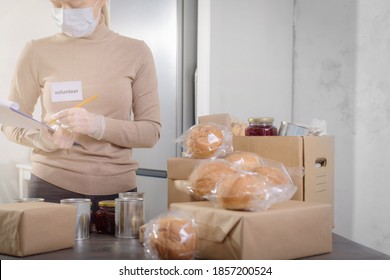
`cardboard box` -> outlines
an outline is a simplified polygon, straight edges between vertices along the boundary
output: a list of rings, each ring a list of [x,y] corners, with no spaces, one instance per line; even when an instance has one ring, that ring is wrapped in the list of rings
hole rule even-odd
[[[297,171],[292,177],[294,183],[298,188],[292,199],[302,201],[321,202],[334,205],[334,136],[277,136],[267,137],[245,136],[233,136],[233,146],[235,151],[248,151],[256,153],[263,157],[275,160],[281,162],[287,167]],[[189,196],[177,187],[182,185],[181,180],[186,180],[200,160],[187,158],[172,158],[167,160],[168,186],[168,205],[177,202],[187,202],[192,200]]]
[[[31,202],[27,203],[13,203],[0,205],[0,253],[17,256],[25,256],[73,247],[75,243],[76,221],[76,208],[69,205],[41,202]]]
[[[182,158],[170,158],[167,162],[168,189],[168,206],[173,203],[182,202],[189,202],[193,201],[193,200],[188,191],[185,190],[184,185],[189,176],[192,172],[196,165],[201,161],[200,159]]]
[[[334,196],[334,136],[273,136],[269,137],[247,136],[235,136],[233,139],[233,146],[235,151],[247,151],[256,153],[260,156],[282,162],[285,166],[297,170],[299,173],[292,177],[294,184],[299,188],[292,199],[302,201],[320,202],[333,204]],[[304,177],[299,171],[303,171]]]
[[[290,200],[270,207],[267,211],[258,212],[233,211],[216,208],[209,202],[192,202],[171,204],[170,210],[183,211],[195,217],[197,237],[199,241],[198,254],[198,259],[268,259],[295,259],[325,253],[332,252],[332,208],[329,204],[294,201]]]

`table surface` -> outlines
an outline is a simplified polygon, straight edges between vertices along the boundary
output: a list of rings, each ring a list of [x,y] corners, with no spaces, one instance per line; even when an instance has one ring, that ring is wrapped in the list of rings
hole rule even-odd
[[[92,233],[89,239],[76,241],[75,246],[72,248],[34,255],[21,258],[7,255],[0,255],[0,260],[24,259],[47,260],[108,260],[144,260],[145,256],[143,246],[138,239],[117,238],[113,236],[101,234]],[[304,258],[302,259],[323,260],[390,260],[390,256],[384,254],[333,233],[333,252]]]

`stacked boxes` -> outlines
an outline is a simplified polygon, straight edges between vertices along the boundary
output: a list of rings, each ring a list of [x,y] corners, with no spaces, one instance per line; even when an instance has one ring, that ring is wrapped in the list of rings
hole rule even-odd
[[[197,224],[197,232],[199,240],[199,251],[198,258],[205,259],[292,259],[330,252],[332,251],[333,205],[334,189],[334,137],[330,136],[233,136],[233,150],[253,152],[262,157],[283,163],[287,169],[292,172],[292,179],[297,190],[292,200],[273,205],[267,211],[234,211],[216,208],[210,201],[193,201],[186,187],[186,181],[196,166],[202,160],[186,158],[172,158],[167,161],[168,181],[168,204],[170,209],[184,211],[193,215]],[[221,124],[229,124],[229,118],[223,115],[199,117],[200,122],[215,122]]]
[[[235,136],[233,139],[233,149],[236,151],[247,151],[256,153],[262,157],[272,159],[281,162],[288,168],[293,171],[292,179],[298,189],[292,200],[328,203],[333,205],[334,193],[334,136],[272,136],[268,137],[246,136]],[[187,202],[191,201],[189,194],[184,192],[183,187],[183,183],[188,177],[196,165],[201,160],[186,158],[172,158],[167,161],[168,179],[168,205],[177,202]]]

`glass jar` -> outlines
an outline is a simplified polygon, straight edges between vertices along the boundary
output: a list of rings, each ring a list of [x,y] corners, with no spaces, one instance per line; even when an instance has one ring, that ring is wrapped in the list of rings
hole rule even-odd
[[[114,235],[115,233],[115,201],[113,200],[104,200],[106,201],[102,201],[98,202],[99,208],[96,212],[96,219],[95,228],[97,233],[101,233]]]
[[[274,119],[275,118],[269,117],[261,117],[257,118],[250,118],[248,119],[249,125],[245,130],[245,135],[248,136],[276,136],[277,134],[277,128],[273,125]]]

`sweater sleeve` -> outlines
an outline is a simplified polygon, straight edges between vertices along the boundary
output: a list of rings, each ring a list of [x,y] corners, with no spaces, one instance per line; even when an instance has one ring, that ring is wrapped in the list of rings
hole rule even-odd
[[[8,99],[19,104],[19,110],[28,115],[32,116],[33,112],[41,91],[38,79],[38,71],[37,73],[38,66],[34,60],[33,47],[33,43],[29,42],[24,47],[17,61],[15,70],[11,84],[11,87]],[[9,140],[30,147],[34,147],[33,142],[33,136],[39,132],[34,129],[27,129],[11,127],[2,125],[1,130]]]
[[[160,121],[160,105],[158,93],[158,86],[155,65],[152,53],[147,45],[143,42],[143,49],[140,55],[141,59],[139,68],[133,82],[132,90],[133,94],[133,101],[132,105],[133,119],[132,121],[119,120],[105,117],[105,133],[101,139],[120,146],[130,148],[148,148],[152,147],[156,144],[160,137],[161,122]]]

